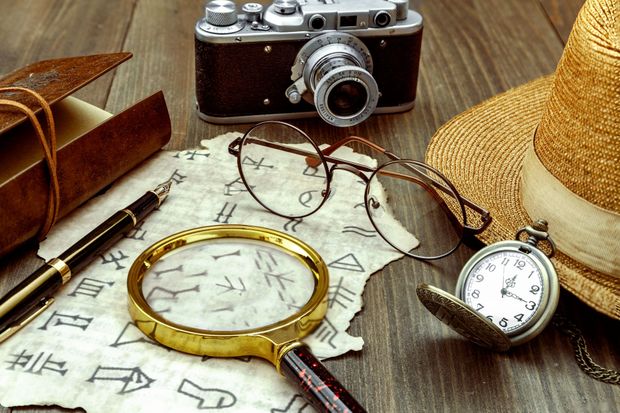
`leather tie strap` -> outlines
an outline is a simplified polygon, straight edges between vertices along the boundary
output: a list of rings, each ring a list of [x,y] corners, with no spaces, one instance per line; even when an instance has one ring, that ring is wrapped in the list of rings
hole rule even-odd
[[[41,95],[31,89],[20,87],[0,87],[0,92],[20,92],[27,93],[37,100],[45,115],[47,126],[47,137],[44,132],[38,119],[34,111],[25,105],[17,101],[8,99],[0,99],[0,106],[8,106],[17,109],[27,116],[33,126],[36,134],[43,149],[45,160],[48,168],[50,179],[48,206],[45,220],[38,233],[37,237],[39,241],[43,240],[55,222],[58,216],[60,203],[60,193],[57,172],[57,152],[55,124],[50,106]]]

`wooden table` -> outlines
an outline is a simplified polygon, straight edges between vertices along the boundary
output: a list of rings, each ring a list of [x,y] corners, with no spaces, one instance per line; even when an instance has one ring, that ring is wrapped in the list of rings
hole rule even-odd
[[[327,361],[327,365],[370,412],[447,411],[619,411],[620,388],[593,380],[577,367],[569,340],[552,326],[536,339],[505,354],[493,354],[465,341],[429,315],[417,299],[414,288],[423,281],[452,291],[460,268],[474,251],[464,246],[451,256],[432,264],[404,258],[371,277],[364,294],[365,308],[354,320],[350,331],[365,338],[364,350]],[[487,98],[554,70],[582,0],[418,0],[410,3],[426,18],[416,108],[408,113],[372,117],[359,126],[345,130],[330,127],[318,119],[293,122],[322,142],[331,142],[350,133],[371,138],[405,157],[421,159],[433,131],[453,116]],[[202,12],[202,1],[162,0],[91,0],[87,1],[1,0],[0,5],[0,73],[5,73],[35,61],[47,58],[130,50],[135,55],[129,62],[80,91],[77,96],[115,113],[157,90],[164,90],[173,123],[173,135],[167,149],[178,149],[196,146],[200,140],[233,130],[245,130],[248,125],[217,126],[200,121],[194,110],[194,23]],[[620,370],[620,324],[594,312],[568,294],[563,294],[560,307],[583,331],[594,359],[603,365]],[[33,251],[27,249],[0,260],[0,292],[4,292],[40,264]],[[53,411],[57,409],[31,407],[10,409],[0,407],[0,411]]]

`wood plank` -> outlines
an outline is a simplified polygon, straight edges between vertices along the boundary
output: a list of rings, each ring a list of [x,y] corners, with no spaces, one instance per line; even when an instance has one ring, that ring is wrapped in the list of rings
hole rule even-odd
[[[578,13],[584,3],[584,0],[540,0],[541,4],[550,20],[565,45],[571,30]]]
[[[132,15],[134,1],[112,0],[105,2],[76,2],[36,0],[27,0],[16,2],[8,0],[1,0],[0,5],[2,12],[0,19],[0,38],[5,39],[0,50],[0,73],[4,74],[33,62],[45,59],[121,51],[126,31]],[[101,107],[105,104],[114,73],[109,73],[74,95]]]

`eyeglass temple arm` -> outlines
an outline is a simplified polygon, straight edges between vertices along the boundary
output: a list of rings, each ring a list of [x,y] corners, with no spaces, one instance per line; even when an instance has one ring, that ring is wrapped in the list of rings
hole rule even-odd
[[[350,136],[339,141],[321,151],[327,161],[335,163],[346,163],[354,166],[361,170],[371,172],[374,170],[364,165],[342,160],[328,156],[334,151],[345,144],[353,141],[357,141],[383,153],[391,159],[396,160],[402,159],[381,147],[363,138],[354,136]],[[309,152],[304,150],[261,140],[248,138],[253,143],[274,149],[305,156],[307,165],[316,168],[322,161]],[[425,188],[433,197],[439,201],[453,219],[457,219],[434,189],[429,186],[424,182],[412,176],[397,173],[388,171],[381,171],[380,174],[414,182]],[[481,215],[482,226],[476,228],[464,224],[465,229],[475,234],[482,232],[489,224],[491,220],[490,213],[462,196],[458,195],[465,204]],[[411,167],[404,165],[410,171],[418,175],[422,175],[428,179],[439,189],[449,196],[454,196],[453,192],[435,179]],[[242,138],[236,138],[229,146],[229,153],[236,156],[239,156],[239,148]]]
[[[351,135],[342,139],[327,147],[321,150],[324,155],[328,156],[341,147],[351,142],[357,142],[383,154],[392,160],[401,160],[401,158],[391,152],[369,140],[358,136]],[[466,229],[474,234],[479,234],[487,228],[491,221],[490,213],[486,210],[472,201],[459,194],[458,195],[465,205],[480,215],[481,226],[475,227],[465,225]],[[423,175],[428,179],[432,181],[434,185],[448,195],[453,197],[453,192],[435,179],[411,167],[404,164],[405,168],[418,175]],[[413,178],[405,175],[396,174],[398,178],[406,179]],[[426,185],[418,180],[417,183],[426,187]]]

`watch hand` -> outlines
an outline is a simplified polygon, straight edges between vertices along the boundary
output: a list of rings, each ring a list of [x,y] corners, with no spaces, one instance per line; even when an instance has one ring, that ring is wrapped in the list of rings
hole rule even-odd
[[[505,289],[502,290],[504,290],[503,293],[510,297],[515,298],[523,302],[527,303],[528,302],[515,294]]]

